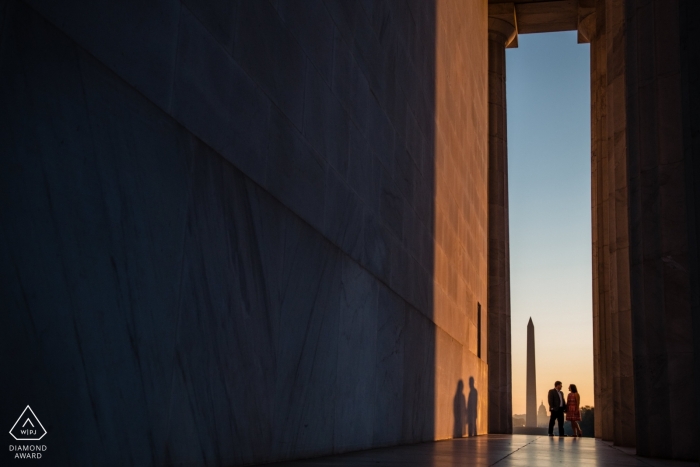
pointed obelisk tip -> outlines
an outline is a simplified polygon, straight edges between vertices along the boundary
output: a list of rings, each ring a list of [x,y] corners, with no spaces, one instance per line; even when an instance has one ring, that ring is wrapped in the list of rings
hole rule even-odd
[[[529,325],[533,325],[532,318],[530,317],[528,324]]]

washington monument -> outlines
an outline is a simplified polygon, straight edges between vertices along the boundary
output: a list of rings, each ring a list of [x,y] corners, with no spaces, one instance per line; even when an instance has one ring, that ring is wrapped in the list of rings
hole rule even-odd
[[[531,317],[527,326],[527,382],[526,405],[526,427],[537,427],[537,415],[536,392],[536,378],[535,355],[535,344],[534,327]]]

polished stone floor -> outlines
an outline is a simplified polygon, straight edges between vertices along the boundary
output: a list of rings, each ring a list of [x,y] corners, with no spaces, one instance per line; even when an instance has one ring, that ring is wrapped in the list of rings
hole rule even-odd
[[[375,466],[438,467],[459,466],[511,466],[516,467],[535,466],[539,467],[580,465],[587,467],[597,466],[614,467],[676,467],[697,466],[697,463],[670,461],[636,457],[633,450],[616,448],[605,442],[589,438],[565,438],[525,435],[488,435],[477,437],[371,450],[294,462],[279,463],[267,465],[276,467]]]

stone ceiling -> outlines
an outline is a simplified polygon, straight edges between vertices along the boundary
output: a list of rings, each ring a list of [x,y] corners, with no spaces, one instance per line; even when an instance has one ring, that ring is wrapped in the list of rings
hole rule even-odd
[[[586,27],[589,22],[594,11],[594,0],[515,0],[511,1],[497,0],[489,0],[489,15],[496,17],[510,17],[514,14],[516,25],[517,34],[552,32],[579,30],[578,43],[590,42]],[[510,47],[517,47],[517,38],[511,43]]]

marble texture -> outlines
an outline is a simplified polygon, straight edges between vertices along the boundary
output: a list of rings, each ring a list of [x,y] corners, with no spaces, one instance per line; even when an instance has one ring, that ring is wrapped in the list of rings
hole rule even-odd
[[[349,9],[347,2],[227,2],[212,0],[164,1],[140,8],[138,3],[100,2],[89,7],[8,0],[0,2],[0,104],[1,183],[0,214],[1,302],[9,311],[0,317],[3,356],[3,369],[15,379],[1,389],[3,419],[11,418],[18,405],[29,401],[49,430],[47,459],[56,464],[91,465],[251,464],[486,433],[488,396],[486,265],[487,89],[486,3],[449,1],[365,2]],[[454,402],[462,386],[467,414],[456,412]],[[478,330],[477,304],[484,306]]]
[[[445,0],[436,3],[436,28],[434,88],[434,128],[425,133],[427,145],[434,139],[434,241],[426,255],[433,259],[432,320],[440,330],[436,333],[436,384],[446,389],[436,394],[436,431],[439,439],[452,437],[456,431],[454,426],[459,414],[454,402],[464,395],[467,405],[466,422],[471,415],[477,418],[463,427],[469,435],[487,433],[489,396],[488,385],[488,304],[487,273],[488,239],[488,77],[487,6],[485,2],[464,2],[457,0]],[[413,113],[416,125],[422,127],[424,103]],[[423,290],[419,290],[418,302],[429,295]],[[479,323],[478,310],[481,303],[483,317]],[[409,119],[406,123],[410,129],[414,123]],[[416,165],[425,163],[416,158]],[[473,377],[474,389],[469,385]],[[410,175],[411,170],[401,170]]]
[[[0,390],[2,419],[12,419],[28,401],[48,428],[51,461],[60,464],[248,464],[484,433],[508,411],[507,227],[506,128],[501,86],[489,86],[491,62],[500,63],[489,40],[488,4],[511,4],[525,31],[579,28],[580,38],[591,40],[595,394],[597,435],[621,445],[636,443],[641,454],[696,460],[700,431],[685,414],[699,375],[698,197],[696,31],[697,3],[689,0],[425,1],[289,1],[159,0],[154,2],[1,0],[0,5],[0,265],[2,374],[13,376]]]

